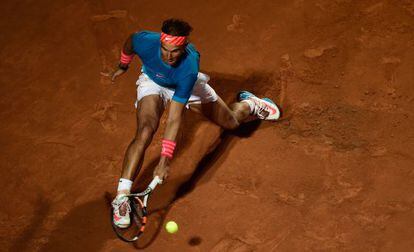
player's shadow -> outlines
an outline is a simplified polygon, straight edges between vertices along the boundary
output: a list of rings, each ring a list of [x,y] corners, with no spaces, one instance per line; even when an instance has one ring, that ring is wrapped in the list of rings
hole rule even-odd
[[[99,251],[107,240],[113,238],[113,234],[111,230],[110,218],[108,206],[107,202],[101,198],[96,199],[96,200],[88,202],[73,209],[62,219],[48,239],[48,243],[39,251]]]
[[[49,201],[44,198],[40,193],[36,202],[36,207],[33,212],[33,217],[31,222],[28,226],[23,232],[23,233],[19,235],[18,239],[16,239],[14,243],[10,249],[10,251],[29,251],[31,250],[30,246],[31,242],[38,232],[44,223],[46,218],[49,213],[50,215],[50,210],[51,206]]]
[[[149,220],[144,234],[133,246],[137,249],[146,249],[155,241],[163,226],[164,219],[170,208],[171,203],[190,192],[201,179],[206,182],[213,176],[218,166],[217,160],[223,160],[240,137],[248,137],[260,127],[260,121],[254,121],[243,125],[239,129],[232,131],[226,131],[221,134],[221,143],[211,152],[199,161],[197,166],[192,167],[193,171],[190,176],[172,179],[156,189],[149,202]],[[58,224],[55,230],[49,238],[49,242],[40,251],[61,251],[64,246],[64,251],[99,251],[108,239],[117,239],[112,230],[110,219],[110,203],[114,195],[107,193],[102,197],[79,206],[71,210]],[[268,87],[275,86],[273,73],[254,73],[244,77],[211,73],[211,79],[210,83],[221,97],[228,103],[235,102],[237,92],[241,90],[248,90],[260,94],[268,93]],[[153,157],[142,170],[139,176],[139,186],[134,187],[134,191],[140,191],[151,181],[154,167],[158,164],[158,157]],[[200,135],[196,136],[197,130],[203,122],[192,120],[185,124],[185,134],[180,144],[184,151],[196,137],[204,137]],[[278,94],[270,94],[271,98],[277,97]],[[209,178],[205,177],[208,170]],[[180,159],[180,154],[175,158]]]
[[[189,180],[183,183],[179,188],[175,196],[174,201],[184,196],[193,190],[195,186],[206,173],[215,167],[218,167],[226,158],[229,152],[239,139],[240,138],[248,137],[260,126],[261,122],[256,120],[242,125],[237,130],[229,131],[225,131],[221,134],[220,139],[221,137],[220,143],[214,150],[203,157],[197,166]],[[210,172],[210,177],[212,175]]]
[[[174,200],[177,200],[193,190],[196,184],[200,182],[201,177],[205,183],[215,174],[215,168],[219,167],[221,163],[225,160],[232,147],[236,144],[239,138],[249,138],[261,125],[261,120],[255,120],[240,125],[240,127],[234,130],[224,130],[220,136],[220,142],[214,150],[203,157],[198,164],[191,177],[180,186],[175,196]],[[259,95],[269,95],[273,99],[279,95],[275,94],[269,93],[269,87],[277,86],[276,79],[273,73],[261,72],[255,72],[245,77],[227,75],[223,75],[215,73],[209,74],[212,76],[211,83],[215,90],[226,103],[229,104],[236,101],[236,96],[239,91],[246,90]],[[189,141],[195,137],[196,127],[191,132],[184,140]],[[206,178],[207,171],[209,171],[209,177]]]

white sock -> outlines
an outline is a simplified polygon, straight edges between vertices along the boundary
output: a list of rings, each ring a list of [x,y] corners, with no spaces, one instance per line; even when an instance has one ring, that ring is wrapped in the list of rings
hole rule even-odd
[[[133,183],[134,182],[128,179],[121,178],[119,181],[118,188],[118,192],[121,191],[130,191]]]
[[[250,109],[250,111],[251,115],[254,111],[255,104],[252,100],[248,99],[240,101],[243,102],[244,102],[248,104]]]

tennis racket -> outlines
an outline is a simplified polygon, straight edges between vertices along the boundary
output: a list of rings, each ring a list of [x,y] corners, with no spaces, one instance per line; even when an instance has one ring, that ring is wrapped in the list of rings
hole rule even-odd
[[[162,183],[162,180],[156,175],[149,185],[143,192],[130,194],[126,196],[129,198],[131,210],[130,215],[131,223],[129,227],[125,228],[121,228],[115,225],[113,221],[113,208],[111,208],[111,221],[113,229],[117,236],[122,240],[126,242],[132,242],[137,241],[139,237],[143,234],[147,220],[147,206],[148,200],[150,195],[158,184]]]

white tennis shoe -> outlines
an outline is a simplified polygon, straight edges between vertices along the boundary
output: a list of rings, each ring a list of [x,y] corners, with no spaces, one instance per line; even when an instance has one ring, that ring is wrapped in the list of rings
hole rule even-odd
[[[129,227],[130,223],[130,218],[131,206],[130,208],[129,198],[124,194],[120,194],[116,196],[116,198],[112,201],[113,213],[113,220],[114,224],[120,228],[125,228]]]
[[[265,120],[275,121],[279,119],[280,117],[280,111],[278,107],[271,99],[267,98],[259,98],[253,94],[247,91],[242,91],[238,93],[238,97],[237,98],[239,102],[244,101],[248,103],[253,105],[253,109],[251,113],[251,114],[256,116],[260,119]]]

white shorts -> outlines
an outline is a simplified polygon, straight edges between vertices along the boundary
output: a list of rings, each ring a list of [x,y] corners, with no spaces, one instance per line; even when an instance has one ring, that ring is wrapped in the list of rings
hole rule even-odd
[[[136,83],[137,87],[137,100],[134,107],[137,107],[137,103],[144,97],[149,95],[153,95],[157,94],[162,98],[165,106],[172,98],[174,94],[175,90],[170,88],[163,87],[157,84],[153,81],[143,72],[139,77]],[[217,101],[218,97],[216,93],[212,87],[208,83],[210,77],[203,73],[199,72],[198,77],[194,86],[191,97],[189,99],[186,105],[187,109],[192,104],[197,104],[213,102]]]

